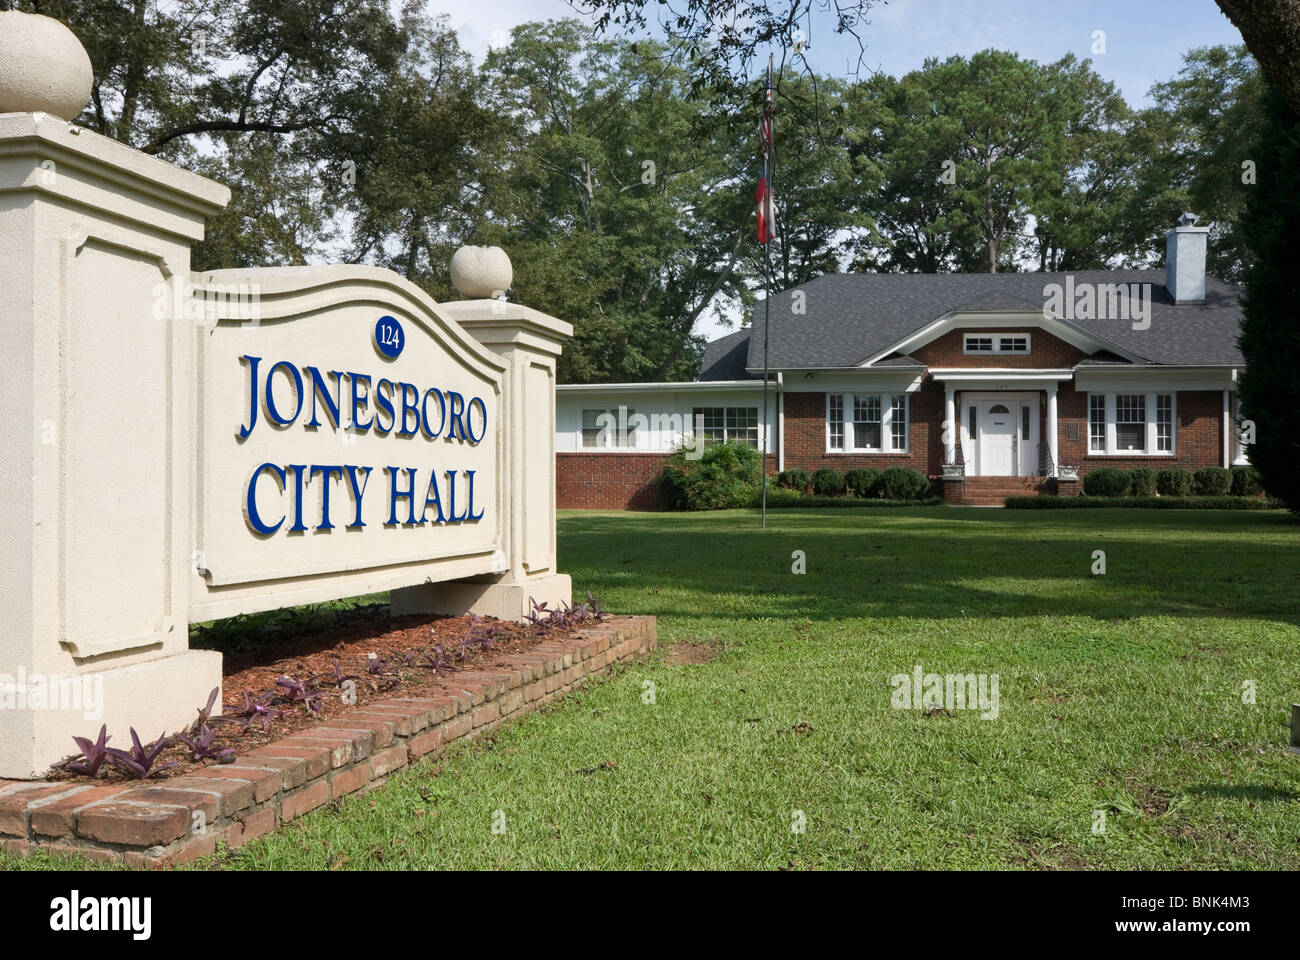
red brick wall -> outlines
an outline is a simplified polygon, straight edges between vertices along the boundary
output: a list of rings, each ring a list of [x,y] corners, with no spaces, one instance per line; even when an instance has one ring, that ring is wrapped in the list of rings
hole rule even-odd
[[[658,487],[658,478],[667,454],[657,453],[599,453],[556,453],[557,509],[618,509],[651,510],[661,509]]]
[[[785,466],[813,471],[822,467],[843,471],[860,467],[882,469],[894,466],[906,467],[931,476],[941,473],[943,454],[941,431],[945,394],[938,383],[928,379],[919,391],[909,396],[909,453],[902,454],[826,453],[826,392],[785,392]]]
[[[1128,457],[1088,455],[1088,439],[1087,393],[1076,389],[1072,383],[1061,384],[1058,392],[1059,452],[1061,462],[1081,464],[1080,475],[1101,466],[1111,466],[1126,469],[1141,465],[1158,469],[1166,467],[1180,467],[1194,470],[1200,466],[1222,466],[1222,393],[1218,391],[1176,391],[1176,416],[1175,455],[1140,455]],[[1079,424],[1079,440],[1065,440],[1067,420]]]
[[[1025,332],[1030,336],[1030,352],[1026,354],[990,354],[968,355],[963,353],[963,334],[991,332],[995,337],[1000,331],[974,326],[963,329],[954,330],[909,353],[930,367],[945,368],[989,368],[1028,369],[1071,368],[1087,355],[1075,347],[1038,329],[1001,331],[1005,333]]]
[[[658,484],[659,476],[668,455],[661,453],[562,453],[556,453],[557,493],[557,509],[620,510],[663,510]],[[776,474],[776,457],[773,452],[767,459],[767,474]]]

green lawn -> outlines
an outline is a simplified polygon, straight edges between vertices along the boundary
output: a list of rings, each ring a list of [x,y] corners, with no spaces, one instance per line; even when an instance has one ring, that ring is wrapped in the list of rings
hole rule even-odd
[[[1283,513],[1118,510],[1022,512],[941,508],[772,511],[766,532],[750,510],[705,515],[567,514],[560,519],[560,565],[611,609],[659,616],[660,652],[554,707],[514,721],[484,743],[455,747],[441,760],[396,774],[385,788],[318,811],[214,864],[234,868],[880,868],[1300,868],[1300,758],[1284,754],[1290,702],[1300,701],[1300,526]],[[920,664],[926,672],[998,675],[999,716],[891,709],[891,677]],[[711,663],[675,664],[668,656],[692,643],[717,647]],[[1093,551],[1106,551],[1107,574],[1092,575]],[[807,574],[790,572],[794,550],[806,551]],[[506,831],[493,833],[494,811],[504,811]],[[1254,684],[1255,704],[1242,702],[1245,683]],[[642,702],[646,681],[654,683],[654,704]],[[800,810],[807,831],[791,831]],[[1093,832],[1102,810],[1106,832]]]

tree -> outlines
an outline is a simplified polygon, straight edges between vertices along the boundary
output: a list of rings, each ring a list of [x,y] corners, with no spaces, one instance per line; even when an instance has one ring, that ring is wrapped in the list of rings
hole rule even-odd
[[[1300,111],[1300,60],[1295,55],[1300,46],[1300,0],[1218,0],[1219,7],[1240,31],[1248,48],[1262,66],[1264,72],[1277,87],[1280,94],[1293,111]]]
[[[1239,282],[1250,260],[1250,249],[1238,223],[1246,196],[1253,188],[1242,164],[1255,163],[1248,150],[1261,133],[1261,79],[1255,63],[1244,48],[1219,46],[1188,51],[1177,77],[1152,87],[1153,108],[1140,113],[1134,132],[1134,156],[1141,157],[1132,219],[1145,227],[1146,237],[1134,236],[1132,240],[1146,250],[1159,251],[1159,240],[1182,211],[1190,210],[1211,224],[1207,270],[1216,277]]]
[[[588,41],[576,20],[516,27],[508,46],[492,53],[483,67],[496,111],[515,125],[504,173],[488,202],[493,215],[478,230],[479,240],[504,245],[516,263],[515,290],[520,301],[575,322],[575,336],[561,357],[561,378],[575,383],[689,378],[697,370],[702,344],[692,331],[703,311],[723,303],[742,304],[752,297],[744,281],[752,217],[752,171],[738,162],[735,130],[725,123],[704,123],[701,103],[689,96],[690,77],[654,42]]]
[[[1245,276],[1244,316],[1239,344],[1247,365],[1240,386],[1241,416],[1255,423],[1255,443],[1249,448],[1250,461],[1260,471],[1267,491],[1283,499],[1293,511],[1300,514],[1300,326],[1294,320],[1300,310],[1300,290],[1295,283],[1295,266],[1300,256],[1300,196],[1294,191],[1294,172],[1300,168],[1300,115],[1288,106],[1279,90],[1269,84],[1264,101],[1265,127],[1253,152],[1258,164],[1258,182],[1248,196],[1241,227],[1251,246],[1253,261]]]

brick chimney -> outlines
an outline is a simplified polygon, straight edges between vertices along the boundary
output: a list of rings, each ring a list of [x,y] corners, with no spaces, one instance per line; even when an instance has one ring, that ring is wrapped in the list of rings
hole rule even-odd
[[[1207,243],[1209,228],[1195,226],[1198,218],[1195,214],[1185,212],[1179,219],[1178,226],[1168,232],[1166,244],[1166,288],[1175,303],[1187,303],[1204,302],[1205,296]]]

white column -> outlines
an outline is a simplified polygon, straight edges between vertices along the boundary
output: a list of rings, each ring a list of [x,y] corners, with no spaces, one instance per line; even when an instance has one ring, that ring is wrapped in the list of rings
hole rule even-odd
[[[1227,468],[1231,467],[1232,457],[1230,397],[1229,388],[1224,388],[1222,392],[1223,413],[1222,434],[1222,467]]]
[[[527,617],[532,599],[556,608],[571,601],[571,577],[556,570],[555,389],[556,363],[563,341],[572,336],[572,325],[520,304],[496,300],[448,301],[441,306],[465,331],[509,363],[503,401],[510,439],[500,482],[506,485],[507,524],[503,546],[510,568],[504,573],[391,590],[390,607],[394,614],[429,613],[460,615],[466,612],[518,621]]]
[[[955,463],[955,447],[957,440],[957,433],[955,399],[955,390],[951,384],[945,384],[945,422],[944,426],[946,439],[945,448],[945,464]]]
[[[1058,389],[1057,384],[1053,383],[1047,388],[1047,440],[1051,463],[1050,475],[1054,477],[1058,476],[1059,462],[1058,439]]]

